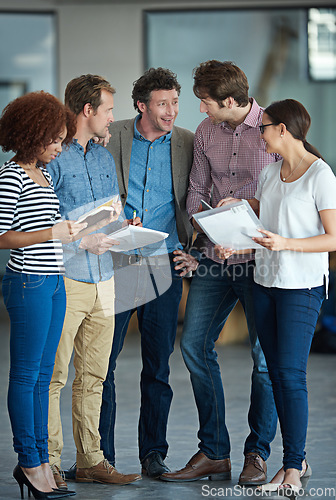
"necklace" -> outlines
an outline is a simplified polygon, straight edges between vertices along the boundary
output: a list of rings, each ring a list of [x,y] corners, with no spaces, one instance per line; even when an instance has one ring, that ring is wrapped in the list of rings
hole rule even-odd
[[[286,178],[285,178],[282,173],[281,176],[282,174],[282,179],[284,182],[289,179],[298,168],[301,164],[308,153],[308,150],[301,159],[299,163],[291,172]]]

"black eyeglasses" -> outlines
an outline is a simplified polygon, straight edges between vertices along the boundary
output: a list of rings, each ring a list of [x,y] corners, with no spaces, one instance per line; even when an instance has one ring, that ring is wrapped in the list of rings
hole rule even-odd
[[[263,134],[264,132],[265,127],[267,127],[273,125],[279,125],[275,123],[268,123],[270,124],[265,124],[259,125],[260,133]]]

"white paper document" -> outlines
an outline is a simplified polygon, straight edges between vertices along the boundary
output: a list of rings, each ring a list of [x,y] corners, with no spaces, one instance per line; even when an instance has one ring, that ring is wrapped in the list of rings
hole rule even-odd
[[[208,237],[214,244],[218,244],[226,248],[231,248],[236,250],[240,250],[252,248],[261,248],[261,246],[252,240],[252,237],[259,237],[263,236],[257,229],[263,229],[262,224],[246,200],[241,200],[227,205],[198,213],[192,216]]]
[[[147,228],[130,225],[128,225],[108,235],[108,237],[112,239],[120,242],[120,244],[112,247],[110,251],[117,252],[124,252],[134,250],[151,244],[160,242],[170,235],[167,233],[149,229]]]

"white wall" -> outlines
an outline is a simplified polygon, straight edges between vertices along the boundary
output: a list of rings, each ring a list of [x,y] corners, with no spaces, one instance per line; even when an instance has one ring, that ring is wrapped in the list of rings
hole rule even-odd
[[[100,74],[108,79],[117,91],[115,98],[115,120],[133,116],[135,112],[132,106],[131,95],[133,81],[143,72],[142,37],[141,9],[137,6],[131,5],[120,5],[112,7],[104,5],[95,7],[85,6],[79,9],[74,6],[62,7],[59,12],[60,68],[60,90],[62,94],[67,83],[70,79],[81,74],[88,73]]]

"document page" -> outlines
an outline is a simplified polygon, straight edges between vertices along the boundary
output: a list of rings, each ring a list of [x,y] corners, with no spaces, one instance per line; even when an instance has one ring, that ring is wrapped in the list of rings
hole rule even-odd
[[[124,252],[134,250],[155,243],[159,242],[167,238],[169,234],[164,232],[157,231],[142,227],[130,225],[128,225],[108,235],[108,237],[112,239],[120,242],[120,244],[112,247],[110,251],[117,252]]]
[[[238,202],[234,202],[227,205],[198,213],[192,216],[207,236],[214,244],[218,244],[224,247],[239,250],[254,248],[261,248],[261,246],[253,241],[252,236],[261,237],[262,235],[257,229],[264,229],[261,223],[246,200],[243,200]]]

